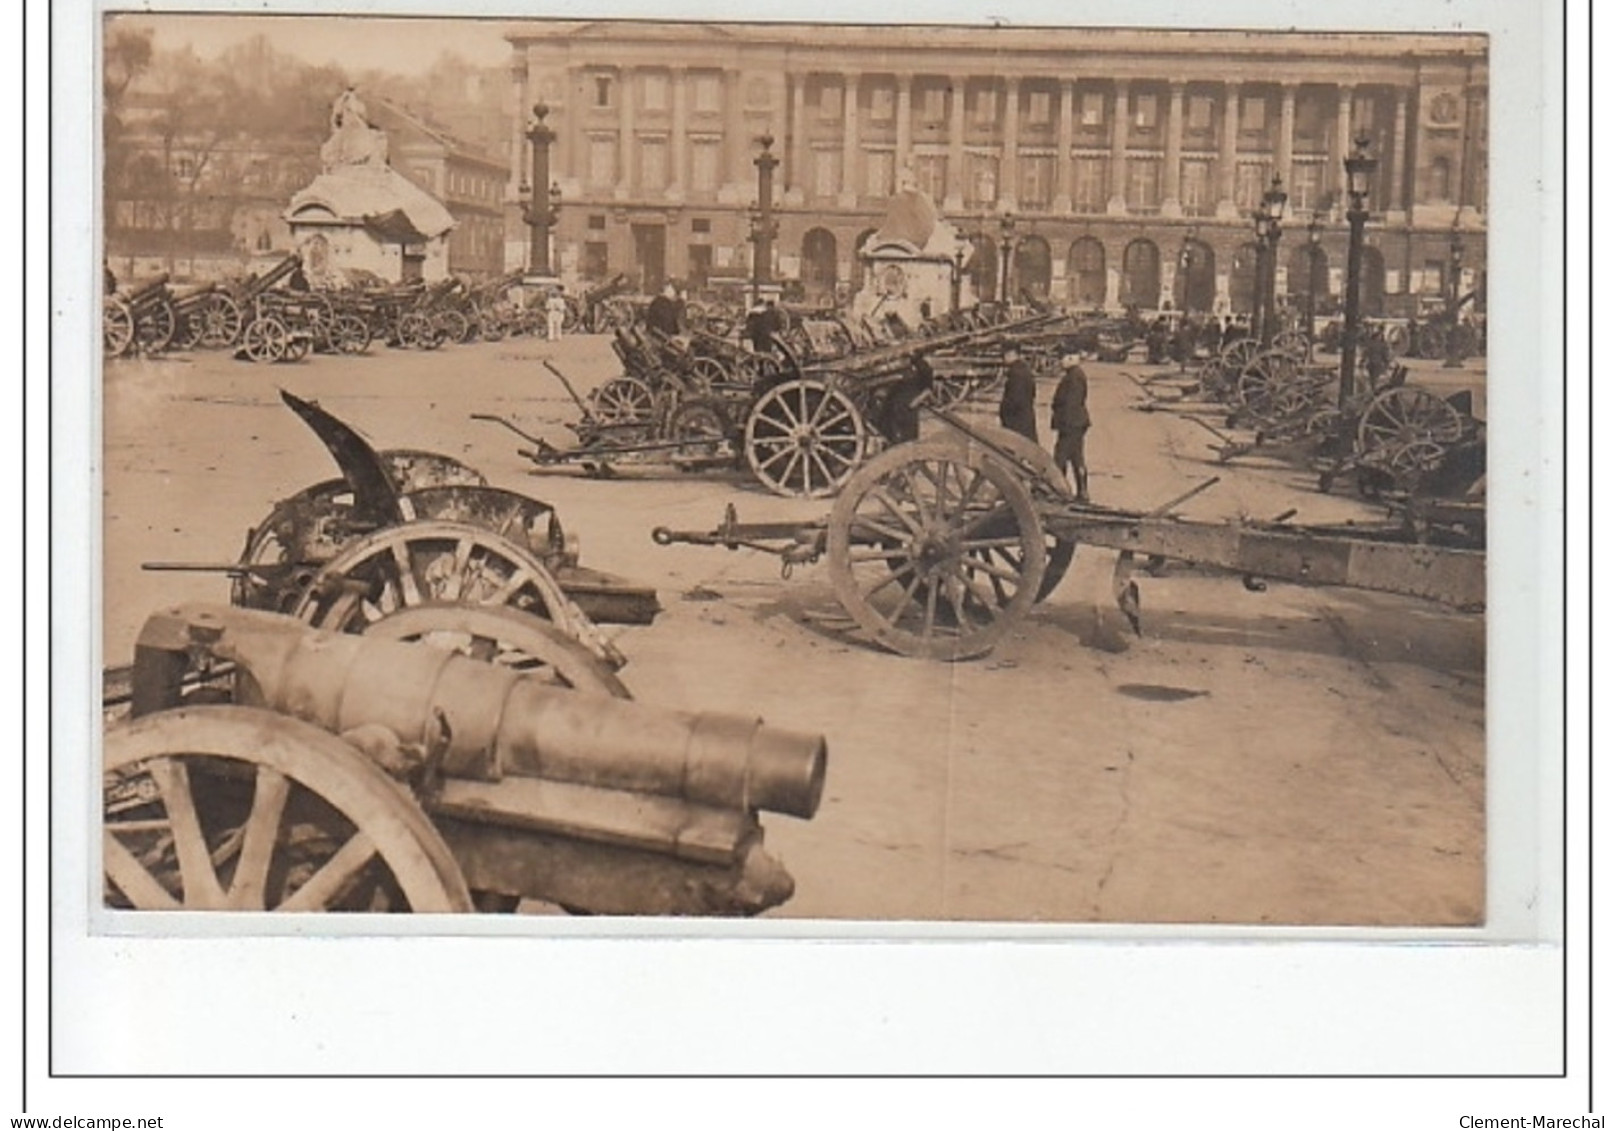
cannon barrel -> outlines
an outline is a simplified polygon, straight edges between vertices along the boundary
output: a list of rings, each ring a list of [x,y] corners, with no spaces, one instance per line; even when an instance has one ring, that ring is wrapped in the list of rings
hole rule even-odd
[[[170,278],[169,274],[165,272],[141,284],[133,289],[125,296],[127,301],[133,304],[154,297],[164,290]]]
[[[778,812],[805,818],[814,816],[822,795],[827,759],[824,737],[772,727],[748,716],[673,711],[625,700],[587,696],[478,659],[415,644],[317,631],[275,614],[211,605],[187,605],[156,614],[146,622],[137,645],[132,707],[136,715],[171,704],[174,667],[202,641],[213,658],[234,663],[246,681],[239,696],[339,734],[374,726],[385,727],[403,743],[438,752],[444,776],[492,781],[523,777],[659,796],[729,810]]]

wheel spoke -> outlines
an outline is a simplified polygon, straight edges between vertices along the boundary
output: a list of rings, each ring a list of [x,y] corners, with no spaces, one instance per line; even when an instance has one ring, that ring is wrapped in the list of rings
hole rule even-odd
[[[376,847],[367,834],[359,830],[294,893],[277,907],[278,911],[313,911],[326,908],[376,855]]]
[[[452,602],[461,600],[469,580],[468,569],[474,542],[469,538],[462,538],[457,541],[452,568],[448,581],[452,586],[452,590],[446,590],[442,595],[443,600]]]
[[[828,487],[833,485],[836,481],[836,475],[831,472],[816,448],[810,448],[807,453],[823,478],[824,485]]]
[[[114,884],[138,910],[177,910],[182,906],[139,862],[122,842],[117,839],[110,829],[103,829],[103,868]]]
[[[161,794],[172,827],[186,906],[215,910],[225,905],[225,898],[212,862],[191,790],[188,773],[184,764],[171,758],[158,758],[149,763],[149,771]]]
[[[240,854],[228,898],[228,906],[233,909],[264,910],[268,872],[279,833],[281,818],[290,790],[290,781],[269,765],[258,765],[252,808],[245,825]]]
[[[917,521],[902,509],[900,505],[883,486],[875,486],[870,491],[868,497],[875,499],[894,517],[898,519],[912,534],[920,534],[921,526]]]
[[[390,546],[390,551],[399,576],[400,596],[402,604],[411,606],[423,603],[418,582],[414,575],[408,550],[403,541],[393,541]]]
[[[890,539],[903,544],[908,538],[908,533],[902,530],[885,524],[867,515],[857,515],[851,525],[854,532],[861,530],[873,532],[876,536]]]
[[[1005,536],[1003,537],[975,539],[962,541],[959,548],[966,551],[1013,548],[1021,545],[1021,539],[1017,536]]]
[[[988,575],[1014,584],[1018,587],[1023,577],[1019,571],[994,564],[979,557],[968,557],[961,559],[961,565]]]
[[[518,567],[499,589],[491,597],[480,603],[490,605],[506,605],[524,585],[536,580],[527,570]]]

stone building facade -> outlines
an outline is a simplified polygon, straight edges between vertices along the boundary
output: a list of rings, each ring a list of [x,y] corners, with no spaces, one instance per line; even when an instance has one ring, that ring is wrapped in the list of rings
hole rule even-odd
[[[544,21],[510,27],[515,105],[547,104],[556,137],[549,160],[563,200],[554,241],[562,272],[587,281],[627,270],[648,291],[665,280],[748,274],[759,137],[769,135],[778,158],[776,275],[800,281],[810,296],[858,289],[858,249],[906,172],[977,245],[972,270],[975,292],[991,298],[1003,284],[1073,305],[1249,309],[1254,291],[1252,210],[1276,173],[1290,197],[1276,283],[1281,293],[1340,291],[1346,237],[1342,161],[1354,136],[1367,134],[1379,163],[1368,236],[1364,300],[1370,312],[1396,313],[1447,290],[1457,241],[1462,290],[1478,285],[1485,264],[1487,40],[1477,35],[1239,32]],[[525,182],[530,160],[523,113],[511,122],[511,186]],[[507,227],[506,265],[520,264],[526,235],[517,223]],[[1308,250],[1305,228],[1315,218],[1323,233],[1317,257]]]

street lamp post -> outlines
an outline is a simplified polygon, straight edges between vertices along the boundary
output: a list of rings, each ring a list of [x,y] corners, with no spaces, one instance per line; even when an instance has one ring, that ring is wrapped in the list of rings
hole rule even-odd
[[[1016,220],[1013,212],[1005,211],[1000,219],[1000,263],[999,268],[1001,280],[999,298],[1006,305],[1010,305],[1011,299],[1012,261],[1016,244],[1015,236]]]
[[[557,134],[544,123],[550,109],[541,101],[533,106],[533,116],[525,135],[532,146],[531,187],[523,186],[524,201],[523,218],[530,228],[529,251],[529,271],[539,275],[551,275],[549,248],[551,227],[555,219],[553,204],[558,202],[559,194],[558,185],[551,194],[551,202],[539,199],[545,185],[550,185],[549,149]]]
[[[1316,307],[1316,286],[1320,256],[1322,252],[1321,244],[1322,236],[1322,210],[1314,210],[1308,225],[1308,279],[1305,314],[1306,323],[1305,329],[1308,357],[1312,356],[1314,342]]]
[[[1464,246],[1455,219],[1449,243],[1449,260],[1446,319],[1447,327],[1444,368],[1462,368],[1465,363],[1459,331],[1460,274],[1462,269]]]
[[[1257,332],[1258,340],[1265,346],[1274,338],[1276,321],[1275,306],[1277,250],[1282,234],[1282,217],[1287,195],[1283,190],[1281,177],[1275,174],[1254,215],[1258,248],[1258,268],[1259,302]]]
[[[951,279],[950,296],[950,311],[957,312],[961,309],[962,282],[964,263],[966,256],[966,246],[962,243],[956,247],[954,255],[954,268]]]
[[[765,134],[756,139],[761,150],[753,162],[758,171],[758,207],[752,218],[751,236],[753,243],[752,300],[754,304],[760,301],[763,287],[771,282],[772,247],[778,228],[773,216],[773,174],[780,162],[770,151],[774,140],[771,134]]]
[[[1193,246],[1197,236],[1197,229],[1192,227],[1184,235],[1178,258],[1177,281],[1174,289],[1177,293],[1177,306],[1180,316],[1186,317],[1189,311],[1189,272],[1194,263]]]
[[[1370,138],[1364,133],[1356,138],[1353,153],[1344,162],[1350,203],[1346,213],[1349,229],[1345,306],[1338,403],[1343,410],[1354,396],[1358,341],[1360,330],[1360,282],[1365,225],[1368,218],[1367,201],[1373,175],[1377,169],[1379,161],[1368,153]]]

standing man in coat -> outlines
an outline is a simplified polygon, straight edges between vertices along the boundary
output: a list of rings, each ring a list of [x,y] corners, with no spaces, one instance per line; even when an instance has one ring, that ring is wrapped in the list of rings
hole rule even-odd
[[[1057,435],[1053,458],[1061,471],[1075,481],[1078,501],[1089,502],[1087,467],[1085,461],[1085,438],[1092,421],[1087,406],[1088,380],[1078,355],[1072,354],[1062,359],[1063,375],[1054,395],[1052,405],[1051,426]]]
[[[1035,376],[1030,366],[1022,356],[1018,346],[1011,344],[1005,350],[1004,357],[1008,363],[999,410],[999,421],[1002,426],[1025,437],[1035,443],[1039,442],[1035,411],[1036,387]]]

